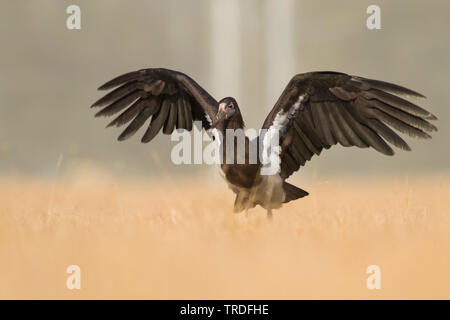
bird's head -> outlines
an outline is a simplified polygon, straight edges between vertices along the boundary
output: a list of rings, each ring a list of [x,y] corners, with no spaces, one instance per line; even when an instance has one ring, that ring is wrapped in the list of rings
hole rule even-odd
[[[219,123],[224,122],[228,123],[232,122],[232,123],[236,122],[240,124],[237,125],[243,127],[243,123],[241,114],[237,103],[235,99],[231,97],[227,97],[220,100],[218,104],[218,111],[215,118],[212,123],[211,128],[215,128]],[[229,127],[226,124],[225,127]]]

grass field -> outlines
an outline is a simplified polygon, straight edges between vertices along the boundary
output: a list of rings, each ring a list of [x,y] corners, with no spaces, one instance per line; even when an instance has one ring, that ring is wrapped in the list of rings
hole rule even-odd
[[[310,192],[310,197],[289,204],[274,213],[274,221],[268,222],[262,209],[251,210],[248,214],[233,215],[231,211],[234,197],[220,180],[174,183],[166,179],[159,184],[127,181],[102,175],[89,174],[75,178],[67,177],[45,182],[27,179],[2,179],[0,183],[0,298],[192,298],[233,299],[256,298],[281,299],[318,298],[450,298],[450,184],[447,178],[408,179],[403,178],[365,182],[361,180],[344,181],[337,179],[319,183],[297,184]],[[81,267],[81,290],[67,290],[66,285],[66,267],[74,264]],[[381,290],[368,290],[366,286],[366,267],[374,264],[381,267]]]

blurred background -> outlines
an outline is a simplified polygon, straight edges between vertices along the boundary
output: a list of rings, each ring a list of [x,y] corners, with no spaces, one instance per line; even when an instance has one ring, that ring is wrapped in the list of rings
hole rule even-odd
[[[182,71],[192,77],[217,99],[230,95],[236,98],[242,110],[248,128],[259,128],[290,78],[297,73],[321,70],[333,70],[396,83],[423,93],[428,99],[419,103],[438,116],[438,131],[429,142],[408,140],[413,152],[398,151],[395,158],[384,157],[373,150],[337,147],[316,158],[300,173],[299,177],[336,175],[375,176],[394,173],[400,175],[442,174],[449,171],[450,151],[448,145],[450,131],[447,121],[449,114],[448,75],[450,70],[449,53],[450,2],[444,0],[422,1],[416,0],[376,1],[381,8],[381,30],[368,30],[366,26],[367,8],[373,1],[360,0],[344,1],[332,0],[312,1],[290,0],[190,0],[121,0],[79,0],[1,1],[0,5],[1,72],[0,77],[0,176],[20,176],[53,177],[59,162],[59,170],[66,171],[85,165],[102,168],[120,175],[134,176],[187,175],[203,172],[206,166],[194,165],[175,166],[170,160],[170,150],[174,144],[168,136],[160,135],[148,145],[139,143],[141,132],[126,142],[116,141],[121,129],[104,129],[109,119],[94,119],[94,111],[88,107],[101,96],[96,87],[117,75],[146,67],[163,67]],[[81,30],[67,30],[66,25],[66,9],[71,3],[81,7]]]
[[[449,0],[320,0],[94,0],[0,0],[0,298],[168,298],[201,299],[360,298],[367,299],[450,298],[450,183],[450,142],[448,79],[450,69]],[[429,99],[417,102],[439,117],[432,141],[406,139],[413,149],[410,153],[399,150],[394,158],[366,149],[336,147],[321,154],[290,180],[312,195],[284,206],[269,224],[264,210],[258,207],[238,216],[231,214],[234,196],[218,175],[216,167],[201,165],[173,165],[169,155],[175,143],[162,133],[149,144],[139,143],[144,129],[125,142],[116,141],[122,129],[105,127],[110,119],[96,119],[90,105],[102,95],[96,88],[117,75],[147,67],[164,67],[185,72],[217,98],[234,95],[240,105],[248,128],[259,128],[291,77],[300,72],[331,70],[397,83],[425,94]],[[374,264],[382,268],[382,290],[367,290],[367,266]],[[82,290],[67,290],[67,266],[75,264],[82,269]],[[73,3],[81,7],[81,30],[66,29],[67,7]],[[381,7],[381,30],[366,29],[367,7],[374,3]]]

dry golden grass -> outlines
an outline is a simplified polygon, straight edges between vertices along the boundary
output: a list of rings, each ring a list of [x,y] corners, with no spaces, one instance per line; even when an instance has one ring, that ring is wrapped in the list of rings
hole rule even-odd
[[[311,193],[309,197],[289,204],[276,212],[272,222],[268,222],[262,209],[250,210],[248,216],[230,214],[234,198],[221,181],[189,183],[185,182],[176,185],[168,181],[146,183],[128,182],[119,179],[90,174],[76,179],[67,178],[44,182],[21,179],[1,180],[0,188],[0,298],[139,298],[162,299],[172,298],[225,299],[263,298],[274,299],[329,298],[450,298],[450,186],[446,178],[420,179],[395,179],[376,182],[353,181],[299,184]],[[66,267],[73,264],[81,266],[81,290],[67,290],[66,285]],[[366,268],[373,264],[381,266],[381,289],[372,291],[366,288]]]

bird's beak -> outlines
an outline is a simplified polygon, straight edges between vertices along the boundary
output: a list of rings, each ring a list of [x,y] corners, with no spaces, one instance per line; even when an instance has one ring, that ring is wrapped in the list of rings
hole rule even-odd
[[[217,114],[215,119],[211,125],[210,129],[212,129],[216,128],[217,125],[221,122],[227,117],[227,113],[221,109],[220,108]]]

